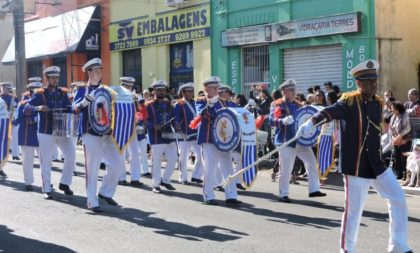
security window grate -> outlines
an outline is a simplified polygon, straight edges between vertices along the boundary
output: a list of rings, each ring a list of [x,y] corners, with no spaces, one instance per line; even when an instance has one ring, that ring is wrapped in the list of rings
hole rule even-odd
[[[249,95],[249,91],[251,86],[256,85],[263,83],[269,84],[269,62],[268,45],[261,45],[263,46],[245,47],[242,49],[243,57],[243,79],[242,92],[247,98]]]

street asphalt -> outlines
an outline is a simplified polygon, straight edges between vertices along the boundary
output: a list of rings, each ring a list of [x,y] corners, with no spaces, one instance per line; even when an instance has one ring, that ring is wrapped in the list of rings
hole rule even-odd
[[[0,180],[1,211],[0,220],[0,252],[193,252],[311,252],[318,253],[339,252],[340,224],[343,207],[344,192],[338,175],[333,176],[330,182],[321,189],[329,195],[323,198],[308,198],[307,182],[299,181],[300,185],[291,185],[289,197],[293,200],[292,204],[278,202],[278,182],[271,182],[270,171],[262,170],[253,186],[250,190],[239,192],[239,199],[245,202],[239,207],[229,207],[225,205],[223,192],[216,192],[219,206],[207,206],[202,203],[201,189],[199,185],[181,185],[177,183],[178,171],[173,174],[173,181],[176,191],[164,191],[164,195],[151,192],[151,179],[147,178],[140,179],[146,186],[139,188],[119,185],[114,199],[121,205],[117,207],[110,206],[101,201],[101,206],[105,212],[101,214],[93,214],[86,209],[85,184],[82,153],[78,151],[77,157],[78,165],[76,169],[79,174],[73,178],[72,188],[75,192],[75,196],[65,196],[58,188],[62,163],[54,163],[52,182],[56,189],[53,200],[44,200],[41,194],[39,161],[35,159],[35,192],[25,192],[24,187],[21,162],[8,162],[5,167],[8,178]],[[358,252],[371,253],[386,252],[388,237],[388,218],[386,202],[372,191],[366,204],[359,233]],[[409,213],[408,240],[414,251],[420,251],[420,196],[406,193]]]

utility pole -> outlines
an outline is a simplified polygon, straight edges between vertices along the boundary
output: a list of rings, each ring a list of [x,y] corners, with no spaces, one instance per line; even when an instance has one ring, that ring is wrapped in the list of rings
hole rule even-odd
[[[26,83],[26,63],[25,42],[24,19],[24,7],[23,0],[14,0],[13,5],[13,21],[15,33],[15,55],[16,77],[16,93],[18,96],[24,92]]]

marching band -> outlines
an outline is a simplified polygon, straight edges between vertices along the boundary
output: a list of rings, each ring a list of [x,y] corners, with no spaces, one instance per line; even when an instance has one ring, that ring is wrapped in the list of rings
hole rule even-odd
[[[242,203],[238,198],[237,188],[243,189],[240,178],[229,180],[234,173],[233,163],[248,187],[257,175],[242,174],[251,169],[256,169],[256,149],[250,148],[249,156],[244,156],[244,139],[237,138],[241,125],[249,122],[248,115],[232,108],[239,106],[230,101],[229,86],[222,84],[219,77],[213,76],[203,82],[204,94],[194,100],[194,83],[184,83],[179,88],[179,99],[171,102],[167,97],[168,84],[162,79],[150,84],[153,91],[152,98],[139,97],[131,91],[136,80],[132,77],[120,77],[120,87],[112,87],[101,83],[102,71],[101,59],[95,58],[88,61],[82,69],[89,76],[86,83],[74,82],[74,94],[69,94],[66,89],[59,87],[60,67],[50,66],[43,71],[48,83],[44,86],[37,77],[29,79],[28,89],[20,103],[10,92],[13,88],[11,82],[1,83],[2,91],[0,95],[0,133],[8,132],[11,124],[16,127],[18,135],[11,138],[21,147],[25,190],[32,191],[34,182],[33,174],[34,154],[37,149],[41,162],[42,190],[45,199],[53,199],[53,186],[51,182],[51,171],[54,145],[58,146],[65,157],[59,189],[67,195],[74,195],[70,187],[76,163],[76,129],[83,146],[86,181],[87,208],[95,213],[101,212],[99,198],[114,206],[119,204],[113,199],[118,185],[127,185],[124,157],[127,151],[130,158],[131,186],[142,187],[141,176],[150,173],[147,155],[147,144],[150,144],[151,155],[152,189],[153,193],[162,193],[161,185],[171,191],[176,190],[170,181],[177,164],[179,169],[179,183],[186,185],[193,183],[202,184],[203,202],[208,205],[219,205],[213,190],[223,184],[226,205],[238,206]],[[389,169],[385,169],[377,153],[380,148],[377,138],[381,132],[380,126],[382,102],[375,94],[373,80],[377,79],[378,62],[370,60],[357,65],[351,72],[358,84],[359,91],[344,94],[339,102],[323,109],[304,122],[300,122],[295,113],[303,106],[295,98],[296,81],[288,79],[279,86],[283,97],[272,102],[269,117],[270,124],[275,130],[274,142],[277,147],[280,167],[279,182],[279,202],[292,203],[289,197],[289,185],[296,156],[302,160],[308,175],[309,197],[323,197],[327,194],[320,191],[320,182],[315,155],[311,147],[298,142],[296,138],[308,136],[318,123],[338,119],[346,123],[347,127],[341,129],[342,146],[340,156],[345,185],[346,205],[343,217],[341,245],[342,252],[354,252],[361,215],[369,187],[373,185],[389,203],[390,215],[390,251],[397,249],[403,252],[408,252],[406,231],[407,213],[404,194]],[[10,140],[2,135],[2,143],[0,151],[0,176],[7,177],[3,169],[7,156]],[[107,164],[101,187],[97,192],[98,174],[101,163]],[[188,176],[187,165],[191,152],[195,157],[192,175]],[[228,109],[234,117],[218,120],[217,116]],[[12,146],[13,158],[19,159],[19,149]],[[162,176],[162,160],[166,162]],[[236,122],[235,117],[241,117],[241,123]],[[251,98],[249,105],[256,106]],[[253,135],[258,130],[253,126]]]

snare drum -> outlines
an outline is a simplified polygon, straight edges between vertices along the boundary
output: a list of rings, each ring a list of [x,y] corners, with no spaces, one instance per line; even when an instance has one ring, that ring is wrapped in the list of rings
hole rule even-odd
[[[57,136],[68,137],[72,137],[77,136],[77,132],[79,120],[79,115],[70,113],[60,112],[53,112],[52,115],[52,135]]]
[[[167,139],[173,139],[184,140],[186,136],[184,133],[176,132],[175,133],[169,132],[170,133],[166,132],[163,132],[162,134],[162,138]]]

